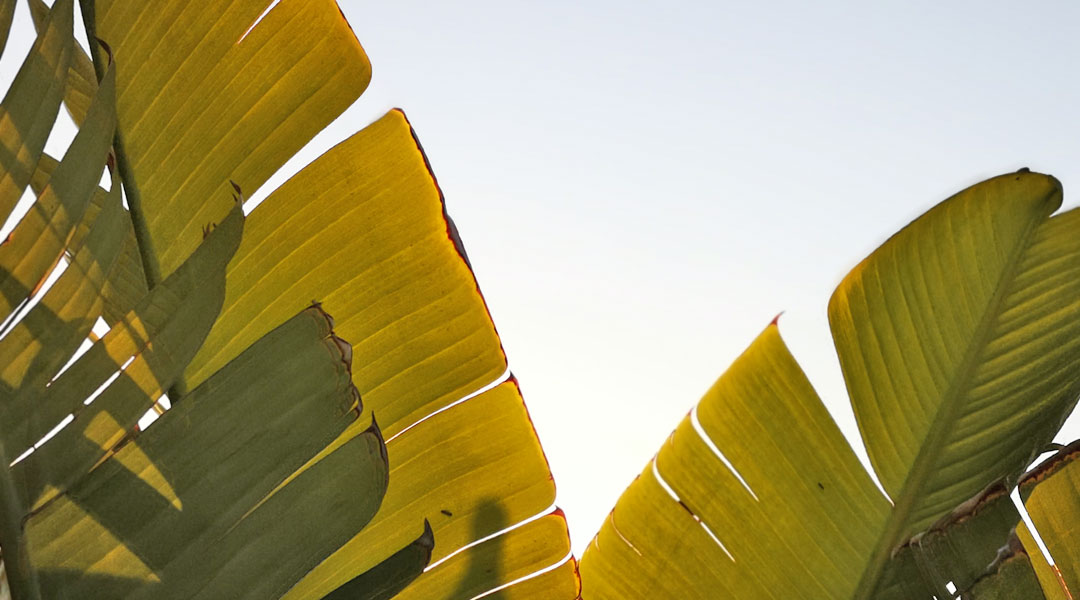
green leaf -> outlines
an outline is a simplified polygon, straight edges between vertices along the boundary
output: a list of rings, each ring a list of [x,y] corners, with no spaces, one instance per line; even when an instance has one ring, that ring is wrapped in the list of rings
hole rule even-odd
[[[45,390],[31,412],[18,416],[17,428],[5,433],[5,443],[11,445],[42,436],[68,414],[75,414],[75,421],[13,468],[12,472],[30,509],[35,511],[69,487],[125,438],[140,416],[157,400],[158,396],[173,383],[203,341],[219,311],[224,293],[224,268],[238,246],[243,226],[243,214],[237,205],[227,218],[219,224],[185,264],[141,301],[138,306]],[[121,373],[88,407],[83,404],[99,386],[120,369]]]
[[[64,103],[77,126],[82,124],[92,99],[96,93],[98,84],[93,65],[90,59],[79,45],[73,45],[63,98]],[[42,0],[29,0],[30,13],[35,27],[39,34],[44,29],[50,9]]]
[[[348,345],[334,335],[330,317],[313,306],[278,327],[187,396],[144,431],[136,435],[65,494],[31,517],[28,526],[35,561],[48,594],[84,598],[276,598],[374,515],[386,486],[387,464],[382,438],[374,425],[314,465],[305,464],[358,418],[358,395],[351,383]],[[102,575],[112,579],[104,586]]]
[[[16,5],[16,0],[0,0],[0,54],[6,46],[6,42],[9,36]],[[0,599],[4,596],[0,591]]]
[[[394,597],[421,574],[429,562],[434,544],[434,537],[429,523],[425,519],[423,533],[414,541],[371,569],[351,580],[326,596],[323,600],[388,600]]]
[[[830,321],[852,403],[870,458],[895,506],[860,587],[860,595],[869,594],[891,549],[997,479],[1015,480],[1040,449],[1049,443],[1080,396],[1080,234],[1080,211],[1049,217],[1061,203],[1061,186],[1054,178],[1026,171],[997,177],[958,193],[895,235],[847,276],[830,301]]]
[[[856,415],[873,464],[895,505],[890,507],[874,489],[772,326],[722,376],[696,410],[706,437],[698,435],[688,417],[646,471],[626,491],[581,562],[584,591],[588,598],[649,597],[707,598],[719,592],[748,597],[908,598],[914,590],[937,592],[951,579],[970,582],[1012,518],[1007,507],[969,532],[952,522],[947,532],[924,532],[992,483],[1001,480],[1006,490],[1058,430],[1080,393],[1080,210],[1050,217],[1061,201],[1061,187],[1054,178],[1024,171],[985,181],[948,199],[892,237],[846,277],[830,301],[830,322]],[[904,544],[910,539],[925,541],[940,572],[927,571]],[[944,549],[953,538],[975,548]],[[663,490],[663,478],[679,501]]]
[[[118,323],[128,311],[147,294],[149,290],[131,220],[125,212],[121,251],[117,261],[104,283],[101,292],[104,300],[101,315],[108,324]],[[38,195],[43,191],[57,163],[51,156],[43,154],[30,186]],[[83,231],[77,230],[68,251],[78,248]],[[93,210],[98,202],[98,198],[106,193],[102,190],[98,190],[89,210]],[[120,193],[120,184],[117,179],[109,192]]]
[[[1027,551],[1014,534],[1009,539],[1008,545],[1003,548],[986,574],[976,582],[970,591],[961,596],[973,600],[1046,600],[1033,569]]]
[[[729,469],[694,429],[693,415],[686,417],[655,458],[625,492],[581,560],[583,598],[634,598],[796,597],[850,598],[856,583],[852,575],[862,571],[890,506],[877,490],[781,340],[775,324],[769,326],[716,383],[697,407],[695,415],[707,436],[716,442],[735,470]],[[663,487],[661,477],[681,500],[676,503]]]
[[[946,584],[950,583],[962,594],[970,590],[975,581],[984,577],[1021,519],[1003,482],[997,482],[956,508],[925,531],[905,542],[892,552],[886,574],[875,597],[880,600],[918,598],[952,598],[955,593],[949,591]]]
[[[0,105],[0,147],[6,148],[0,163],[4,176],[0,178],[0,218],[6,219],[21,196],[33,173],[58,112],[65,86],[65,79],[74,43],[72,33],[72,0],[57,0],[51,10],[42,34],[37,39]]]
[[[254,190],[312,136],[356,98],[371,76],[366,58],[333,1],[281,2],[261,17],[266,1],[197,6],[177,0],[150,5],[132,0],[95,2],[89,32],[111,44],[117,58],[118,131],[115,154],[134,222],[113,272],[143,275],[153,285],[149,295],[169,305],[142,315],[143,302],[48,389],[26,430],[35,431],[90,392],[132,355],[135,361],[71,425],[15,468],[29,470],[40,453],[63,468],[23,484],[36,507],[31,522],[62,508],[73,521],[53,525],[34,546],[70,530],[112,543],[86,555],[94,562],[44,569],[50,589],[92,590],[101,597],[281,597],[321,597],[412,543],[417,522],[427,517],[438,542],[434,556],[448,559],[413,583],[440,582],[440,595],[504,587],[492,597],[576,597],[578,585],[562,515],[552,510],[554,484],[514,381],[462,400],[505,375],[506,358],[426,160],[405,117],[396,111],[315,162],[255,210],[228,270],[226,308],[198,357],[170,393],[178,408],[188,401],[172,391],[210,385],[227,366],[314,299],[339,316],[339,329],[356,339],[354,383],[365,393],[365,414],[311,458],[231,532],[247,527],[232,548],[187,547],[162,570],[144,559],[150,552],[131,542],[121,520],[80,515],[79,491],[103,473],[124,473],[116,463],[159,425],[131,441],[131,420],[153,401],[202,338],[202,325],[219,312],[216,269],[203,290],[162,292],[185,268],[201,227],[225,214],[228,179]],[[366,519],[340,519],[317,500],[329,497],[375,511],[382,489],[346,490],[339,483],[367,463],[356,454],[383,447],[376,431],[366,429],[376,411],[393,438],[386,449],[394,477],[379,515],[361,532]],[[130,305],[141,289],[110,274],[102,291],[106,319]],[[243,545],[279,525],[300,540],[290,548],[296,557],[280,557],[280,548]],[[67,92],[68,108],[78,120],[80,91],[93,88],[78,56]],[[555,536],[510,559],[497,560],[492,548],[523,542],[537,532]],[[131,316],[163,323],[139,331]],[[225,565],[211,576],[201,576],[210,563]],[[63,558],[56,547],[34,557]],[[521,583],[515,578],[554,567]],[[308,546],[305,536],[324,540]],[[482,572],[468,565],[489,564]]]
[[[7,450],[19,452],[35,440],[24,438],[13,440],[10,436],[17,422],[25,419],[25,414],[36,410],[37,401],[49,382],[90,332],[104,302],[101,290],[113,269],[123,245],[125,232],[130,231],[130,222],[122,206],[119,182],[114,176],[112,190],[107,194],[97,194],[79,230],[68,249],[73,253],[71,263],[40,301],[0,342],[0,384],[5,400],[0,406],[0,438],[15,446]]]
[[[10,237],[0,247],[0,315],[8,315],[40,287],[46,277],[57,264],[71,241],[96,190],[103,171],[115,129],[114,77],[111,68],[106,74],[85,121],[60,162],[54,169],[37,202],[15,228]]]

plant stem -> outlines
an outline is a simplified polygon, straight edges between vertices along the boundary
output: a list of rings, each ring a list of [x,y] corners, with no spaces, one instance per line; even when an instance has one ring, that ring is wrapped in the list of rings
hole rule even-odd
[[[11,595],[14,600],[40,600],[41,596],[37,574],[30,561],[23,526],[23,518],[26,513],[16,492],[5,452],[0,445],[0,547],[3,551],[3,559]]]
[[[119,121],[114,137],[113,146],[119,176],[127,201],[138,252],[142,263],[147,289],[151,290],[162,281],[161,269],[155,252],[144,212],[141,205],[141,196],[135,181],[135,177],[125,151]],[[95,0],[80,0],[83,20],[90,46],[90,52],[96,76],[100,82],[104,74],[106,65],[102,65],[101,41],[96,34],[96,23]],[[167,392],[171,400],[175,401],[187,392],[182,376]],[[111,51],[107,59],[112,60]]]
[[[118,123],[113,142],[113,148],[120,178],[127,201],[136,241],[148,289],[153,289],[162,279],[159,262],[153,248],[148,226],[141,204],[141,198],[135,178],[126,154],[120,128]],[[106,66],[102,64],[101,45],[96,34],[96,28],[94,0],[80,0],[83,19],[90,47],[90,54],[98,81],[103,77]],[[107,60],[112,60],[110,55]]]

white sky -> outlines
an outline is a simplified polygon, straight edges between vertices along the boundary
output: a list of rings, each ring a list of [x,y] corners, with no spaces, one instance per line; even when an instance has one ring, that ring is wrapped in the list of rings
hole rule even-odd
[[[825,319],[826,302],[841,277],[880,242],[930,206],[973,182],[1024,166],[1056,175],[1066,186],[1066,207],[1078,204],[1068,190],[1080,180],[1080,34],[1080,5],[1068,2],[925,2],[866,3],[610,1],[340,2],[374,66],[373,82],[363,97],[257,194],[263,196],[300,167],[396,105],[405,108],[439,178],[550,462],[579,556],[620,494],[705,390],[778,312],[785,311],[780,330],[850,440],[858,437]],[[6,86],[21,58],[9,50],[0,63],[0,80]],[[1060,441],[1080,438],[1080,419],[1074,417]]]

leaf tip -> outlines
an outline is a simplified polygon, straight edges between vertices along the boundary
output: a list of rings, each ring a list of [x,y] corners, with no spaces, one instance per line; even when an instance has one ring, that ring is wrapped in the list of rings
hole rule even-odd
[[[100,38],[96,37],[95,36],[95,40],[98,44],[105,52],[107,56],[108,60],[108,66],[111,66],[114,60],[114,55],[110,45],[106,42]]]

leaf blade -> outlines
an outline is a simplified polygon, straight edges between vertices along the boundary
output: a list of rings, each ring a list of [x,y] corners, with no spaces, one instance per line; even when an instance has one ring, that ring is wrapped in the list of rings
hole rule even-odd
[[[137,420],[180,373],[202,343],[217,315],[224,295],[224,274],[226,265],[238,246],[243,228],[243,214],[237,205],[182,267],[154,290],[116,326],[46,390],[35,411],[28,415],[22,430],[27,439],[34,439],[34,432],[46,432],[66,414],[75,414],[74,421],[23,461],[14,466],[12,471],[31,510],[38,509],[74,483],[126,436]],[[87,407],[84,400],[104,381],[119,369],[123,373]]]
[[[888,504],[870,480],[783,343],[775,324],[770,325],[718,380],[692,414],[686,417],[652,462],[625,493],[580,562],[584,596],[591,598],[619,598],[639,596],[708,598],[722,592],[737,597],[848,597],[854,590],[851,572],[860,572],[888,514]],[[701,437],[694,423],[695,417],[708,438]],[[724,460],[708,446],[713,439]]]
[[[388,600],[396,596],[421,574],[429,562],[434,544],[434,538],[429,522],[425,519],[423,533],[414,541],[371,569],[354,578],[324,597],[324,600]]]
[[[50,132],[62,98],[67,70],[74,42],[72,34],[73,17],[71,0],[58,0],[49,14],[48,21],[9,88],[0,107],[0,116],[4,124],[0,129],[0,146],[9,149],[0,163],[4,173],[0,180],[0,216],[6,219],[21,196],[32,175]]]
[[[1080,457],[1080,441],[1074,441],[1024,477],[1020,485],[1020,492],[1031,519],[1056,563],[1057,572],[1053,588],[1065,588],[1075,596],[1080,589],[1080,552],[1075,541],[1080,529]]]
[[[1061,201],[1061,185],[1050,176],[1025,171],[990,179],[953,195],[892,237],[845,278],[829,303],[830,322],[848,389],[871,461],[896,505],[857,597],[870,595],[892,548],[995,480],[1008,477],[1014,481],[1040,448],[1047,444],[1075,403],[1079,383],[1069,370],[1080,365],[1073,343],[1065,341],[1080,328],[1080,306],[1070,274],[1080,273],[1080,248],[1075,240],[1080,221],[1074,211],[1050,218]]]
[[[270,176],[360,95],[370,79],[370,63],[333,0],[279,2],[241,42],[237,42],[270,3],[259,0],[200,6],[177,0],[148,5],[138,0],[113,0],[96,3],[96,35],[110,44],[118,57],[118,111],[123,151],[132,176],[125,181],[139,191],[132,211],[140,218],[135,230],[147,232],[144,248],[152,271],[166,277],[195,247],[201,225],[221,218],[228,209],[229,180],[237,181],[245,190],[257,190]]]
[[[386,459],[377,429],[371,428],[316,470],[298,470],[358,418],[358,397],[348,375],[347,346],[333,334],[329,317],[313,306],[281,325],[188,396],[93,471],[66,494],[31,517],[29,530],[35,540],[35,558],[52,593],[81,597],[275,597],[317,561],[319,554],[300,550],[321,545],[325,554],[338,546],[325,540],[325,530],[342,535],[334,523],[365,521],[376,511],[386,482]],[[128,584],[122,594],[101,585],[100,576],[125,579]],[[334,500],[317,511],[303,505],[324,502],[343,494],[349,499],[345,507]],[[308,515],[288,526],[274,524],[297,512]],[[276,561],[276,569],[252,568],[252,562]],[[325,496],[327,484],[340,489]],[[322,531],[311,530],[314,518]]]

